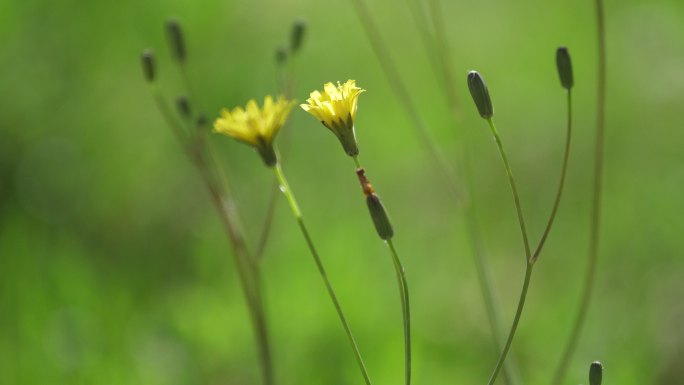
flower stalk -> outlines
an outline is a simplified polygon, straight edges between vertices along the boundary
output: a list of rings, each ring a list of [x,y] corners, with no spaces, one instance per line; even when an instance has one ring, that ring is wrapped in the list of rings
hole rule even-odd
[[[589,245],[589,250],[587,256],[587,263],[580,301],[571,332],[552,380],[552,385],[561,384],[564,379],[569,364],[575,351],[591,302],[595,280],[599,246],[602,209],[601,203],[603,180],[605,137],[605,110],[606,76],[606,43],[604,5],[603,0],[595,0],[598,50],[597,70],[598,74],[597,84],[595,145],[594,152],[594,172]]]
[[[294,102],[282,97],[275,100],[270,95],[265,97],[263,106],[259,107],[255,100],[250,100],[245,108],[237,107],[231,111],[226,109],[222,110],[221,115],[214,123],[214,132],[229,136],[256,149],[267,167],[271,168],[283,194],[286,198],[300,229],[338,315],[349,341],[362,374],[367,385],[371,385],[371,381],[355,339],[318,253],[303,219],[302,213],[282,170],[273,141],[286,121]]]

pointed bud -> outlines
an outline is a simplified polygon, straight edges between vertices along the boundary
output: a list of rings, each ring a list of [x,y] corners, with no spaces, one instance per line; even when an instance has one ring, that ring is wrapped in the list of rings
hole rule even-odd
[[[287,51],[283,46],[279,46],[276,50],[275,55],[276,64],[279,66],[284,66],[287,60],[288,55]]]
[[[291,44],[290,49],[292,53],[297,53],[301,47],[306,30],[306,22],[301,19],[295,22],[292,28],[291,37]]]
[[[186,54],[183,32],[179,21],[175,19],[172,19],[166,22],[166,27],[168,42],[171,53],[174,59],[181,63],[185,62]]]
[[[589,381],[590,385],[601,385],[602,381],[602,375],[603,369],[602,365],[599,361],[595,361],[590,365],[589,376]]]
[[[570,55],[566,47],[561,46],[557,49],[556,54],[556,64],[560,80],[562,85],[565,89],[569,90],[573,87],[574,83],[573,75],[572,66]]]
[[[145,49],[141,56],[141,60],[143,72],[146,81],[150,82],[154,82],[156,73],[155,68],[155,63],[154,56],[153,52],[149,49]]]
[[[379,237],[384,240],[388,240],[392,238],[394,234],[392,225],[388,215],[378,195],[375,193],[373,188],[365,174],[364,168],[360,168],[356,171],[363,191],[366,197],[366,201],[369,211],[371,217]]]
[[[489,119],[493,116],[493,108],[488,89],[484,80],[477,71],[470,71],[467,77],[467,81],[470,93],[477,108],[482,118]]]
[[[201,114],[197,117],[196,121],[196,125],[200,128],[205,128],[207,125],[208,121],[205,115]]]
[[[191,117],[191,111],[189,102],[186,96],[179,96],[176,100],[176,104],[177,110],[180,116],[185,119],[190,119]]]

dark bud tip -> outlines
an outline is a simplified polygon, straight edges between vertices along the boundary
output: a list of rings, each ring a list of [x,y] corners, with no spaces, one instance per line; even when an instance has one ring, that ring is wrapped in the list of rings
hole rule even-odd
[[[303,19],[298,19],[293,25],[291,33],[291,44],[290,48],[292,53],[298,52],[302,45],[306,30],[306,23]]]
[[[557,49],[556,54],[556,63],[559,76],[562,85],[565,89],[569,90],[573,87],[574,83],[573,75],[572,66],[571,60],[569,52],[567,48],[562,46]]]
[[[186,53],[183,33],[179,21],[175,19],[170,19],[172,20],[167,21],[166,26],[167,36],[170,50],[172,55],[174,59],[180,62],[184,62],[186,57]]]
[[[281,46],[276,49],[275,56],[276,64],[280,66],[283,66],[286,62],[288,57],[288,53],[285,47]]]
[[[598,361],[594,361],[590,366],[589,375],[589,381],[590,385],[601,385],[602,381],[602,376],[603,368],[602,364]]]
[[[476,71],[470,71],[467,77],[467,81],[470,93],[481,117],[485,119],[490,119],[493,115],[493,108],[488,89],[484,80],[480,74]]]
[[[145,49],[142,54],[141,57],[142,68],[145,79],[149,82],[154,82],[156,73],[155,68],[155,63],[154,56],[153,52],[149,49]]]
[[[176,105],[179,115],[185,119],[190,119],[191,117],[191,111],[189,102],[187,97],[185,96],[179,96],[176,100]]]

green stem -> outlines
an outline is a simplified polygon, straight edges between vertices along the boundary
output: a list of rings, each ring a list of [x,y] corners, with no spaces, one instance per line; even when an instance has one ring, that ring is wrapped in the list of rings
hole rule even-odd
[[[492,329],[497,349],[502,345],[502,328],[499,315],[501,313],[494,295],[495,291],[494,286],[490,279],[489,266],[480,241],[480,232],[475,220],[475,216],[470,198],[461,188],[462,183],[458,181],[456,174],[435,142],[420,115],[408,92],[408,88],[399,73],[397,65],[393,60],[367,7],[364,0],[353,0],[353,6],[363,27],[390,86],[407,113],[414,128],[418,134],[422,143],[443,175],[447,186],[460,203],[460,207],[464,210],[464,214],[467,218],[467,233],[472,247],[482,293],[485,299],[488,319]],[[505,366],[505,373],[511,385],[515,384],[515,365],[508,360]],[[446,90],[447,94],[454,98],[451,102],[454,119],[458,120],[458,109],[456,97],[456,93]],[[466,175],[470,173],[467,157],[462,166]],[[440,61],[443,65],[448,62],[446,51]],[[440,82],[443,86],[448,87],[445,82]],[[436,33],[444,30],[436,28]],[[446,69],[450,74],[451,68]],[[427,47],[429,52],[432,47]],[[443,48],[447,48],[446,43]]]
[[[508,177],[515,204],[520,230],[523,240],[526,256],[526,270],[523,285],[517,307],[516,313],[504,347],[500,355],[494,370],[489,380],[488,385],[492,385],[495,381],[504,363],[516,332],[521,317],[525,302],[531,277],[533,266],[531,262],[531,254],[528,237],[518,191],[508,158],[504,149],[502,142],[492,118],[488,118],[487,121],[494,137]]]
[[[359,160],[358,159],[358,155],[356,155],[352,156],[352,157],[356,167],[359,169],[362,168],[362,167]]]
[[[187,157],[193,163],[206,186],[225,229],[234,251],[234,258],[243,292],[255,333],[264,382],[265,385],[274,385],[274,379],[270,343],[263,305],[263,299],[261,294],[259,273],[252,264],[239,221],[237,213],[233,212],[235,204],[231,194],[227,190],[223,191],[216,179],[212,174],[206,158],[193,139],[175,118],[170,107],[157,86],[153,84],[151,90],[154,100],[164,119],[173,132]]]
[[[352,348],[356,359],[365,381],[366,385],[371,385],[371,381],[366,368],[357,344],[333,288],[328,276],[303,220],[302,214],[295,198],[290,188],[279,163],[277,163],[273,168],[276,178],[280,184],[280,187],[288,202],[303,235],[314,260],[321,277],[324,282],[329,295],[334,305],[338,315]]]
[[[402,265],[392,241],[391,238],[385,240],[391,254],[397,277],[402,309],[403,328],[405,355],[405,384],[410,385],[411,381],[411,347],[410,324],[410,311],[408,286],[405,274],[405,270]],[[357,155],[352,156],[357,169],[363,169]]]
[[[504,339],[500,314],[501,310],[497,302],[489,264],[482,243],[478,225],[476,220],[475,207],[472,201],[472,169],[470,165],[470,152],[467,139],[468,131],[462,131],[463,139],[460,163],[463,171],[466,186],[462,205],[466,222],[466,229],[475,262],[480,288],[484,301],[491,332],[493,336],[496,349],[500,352]],[[431,50],[429,39],[423,39],[427,51],[433,51],[438,60],[433,60],[433,64],[437,64],[436,72],[442,73],[442,79],[439,83],[448,100],[454,125],[458,128],[460,121],[460,113],[459,102],[455,85],[453,68],[446,30],[443,17],[443,12],[439,5],[439,0],[429,0],[428,8],[434,32],[435,48]],[[504,364],[504,375],[506,382],[510,385],[517,385],[520,381],[516,363],[511,356]]]
[[[559,184],[557,190],[552,210],[542,236],[531,258],[531,262],[532,264],[536,263],[554,222],[560,202],[566,177],[571,143],[572,129],[572,102],[571,91],[567,90],[567,126],[565,147],[562,167]]]
[[[525,276],[515,316],[504,347],[500,355],[494,370],[489,379],[488,385],[493,385],[501,369],[512,344],[522,313],[526,299],[533,268],[533,265],[528,262],[526,265],[526,269]]]
[[[490,127],[495,140],[508,177],[510,186],[512,191],[517,214],[520,230],[523,240],[525,251],[526,261],[529,261],[531,257],[531,252],[526,227],[523,214],[519,195],[513,174],[505,151],[502,142],[492,118],[488,118],[487,121]]]
[[[406,385],[411,385],[411,342],[410,311],[408,286],[405,274],[405,270],[402,265],[395,248],[391,239],[387,239],[386,242],[391,254],[397,277],[400,293],[402,309],[404,338],[405,358],[405,381]]]
[[[420,139],[424,146],[428,149],[428,153],[433,159],[438,166],[439,171],[444,174],[444,179],[453,194],[462,200],[462,192],[458,183],[456,182],[455,173],[451,165],[435,142],[421,116],[412,100],[407,86],[403,81],[396,64],[393,60],[383,41],[379,31],[375,24],[364,0],[353,0],[352,2],[363,27],[375,53],[386,76],[390,86],[402,104]]]
[[[598,70],[597,93],[597,106],[594,169],[593,194],[588,259],[580,303],[571,333],[552,381],[552,385],[558,385],[562,383],[568,366],[576,347],[590,304],[595,280],[600,234],[601,212],[601,203],[603,176],[604,140],[605,132],[605,101],[606,79],[606,45],[604,7],[603,0],[595,0],[598,44]]]

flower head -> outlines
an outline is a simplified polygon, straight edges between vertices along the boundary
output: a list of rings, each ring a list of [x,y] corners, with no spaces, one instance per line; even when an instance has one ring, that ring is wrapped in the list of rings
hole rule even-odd
[[[356,116],[358,96],[366,90],[357,87],[354,80],[349,80],[343,84],[337,82],[337,86],[330,82],[325,84],[323,92],[317,90],[312,92],[307,100],[307,104],[301,104],[302,108],[317,119],[337,136],[345,150],[351,157],[359,154],[354,131],[354,121]]]
[[[248,102],[245,108],[237,107],[230,111],[224,108],[221,112],[221,117],[214,122],[214,131],[231,137],[256,148],[268,166],[274,166],[277,160],[273,146],[273,139],[285,122],[295,102],[279,97],[275,102],[270,95],[265,97],[263,107],[259,108],[254,98]]]

